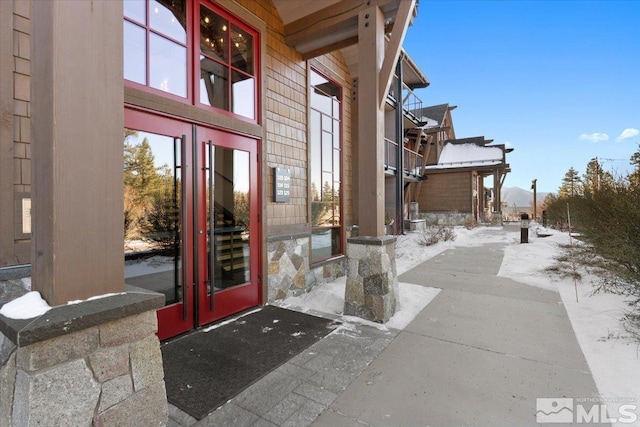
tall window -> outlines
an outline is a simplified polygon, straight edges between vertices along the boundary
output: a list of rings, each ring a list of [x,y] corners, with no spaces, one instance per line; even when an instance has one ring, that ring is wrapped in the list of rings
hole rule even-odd
[[[257,117],[258,69],[257,58],[258,32],[206,0],[124,0],[124,78],[132,85],[147,88],[204,108],[223,110],[255,121]]]
[[[310,136],[311,162],[310,166],[311,182],[311,218],[312,226],[311,249],[311,262],[317,262],[342,253],[341,224],[341,152],[342,148],[341,133],[341,88],[318,73],[312,70],[310,74],[311,94],[310,105],[311,109]]]

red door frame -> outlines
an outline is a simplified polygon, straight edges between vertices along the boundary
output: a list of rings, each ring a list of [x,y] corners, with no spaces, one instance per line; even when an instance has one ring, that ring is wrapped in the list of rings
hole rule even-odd
[[[126,128],[147,132],[155,133],[177,138],[186,137],[182,145],[182,183],[183,187],[181,212],[182,232],[181,257],[181,277],[183,285],[183,296],[182,301],[162,308],[157,311],[158,325],[158,338],[165,339],[183,333],[194,328],[194,293],[192,284],[194,283],[194,270],[192,266],[193,252],[193,222],[187,219],[192,218],[194,202],[193,195],[193,180],[189,178],[193,168],[193,154],[191,141],[192,126],[188,123],[132,109],[125,109],[124,123]]]
[[[259,279],[261,248],[261,232],[258,219],[261,202],[258,160],[259,141],[253,138],[207,127],[195,126],[197,144],[193,144],[194,132],[194,125],[187,122],[137,109],[125,108],[124,123],[126,128],[169,136],[176,138],[186,137],[182,145],[182,233],[181,256],[183,291],[183,301],[163,307],[157,311],[158,325],[158,337],[162,340],[187,332],[197,327],[229,316],[260,304],[262,300],[262,288]],[[245,151],[249,153],[250,231],[250,280],[248,284],[236,286],[214,293],[214,309],[210,310],[207,282],[206,186],[205,143],[210,140],[217,146]],[[198,222],[196,230],[195,218]]]
[[[260,202],[258,163],[258,141],[248,137],[220,130],[198,126],[197,132],[199,154],[196,161],[196,166],[200,173],[197,186],[198,197],[196,203],[198,214],[197,251],[201,256],[198,263],[197,286],[197,322],[201,325],[212,322],[261,304],[261,288],[258,275],[260,264],[260,256],[261,234],[258,221]],[[249,197],[250,263],[249,267],[250,279],[248,283],[215,292],[212,311],[210,297],[207,290],[207,232],[206,181],[207,167],[204,163],[206,156],[206,146],[210,140],[214,146],[249,152]]]

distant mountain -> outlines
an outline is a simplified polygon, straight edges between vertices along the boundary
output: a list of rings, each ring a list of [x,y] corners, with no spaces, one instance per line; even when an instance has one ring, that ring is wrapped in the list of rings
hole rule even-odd
[[[506,203],[508,207],[513,207],[514,205],[519,208],[531,208],[533,204],[533,191],[527,190],[517,187],[509,187],[507,188],[503,188],[501,194],[502,202]],[[548,193],[546,192],[537,192],[537,202],[539,206],[544,200]]]

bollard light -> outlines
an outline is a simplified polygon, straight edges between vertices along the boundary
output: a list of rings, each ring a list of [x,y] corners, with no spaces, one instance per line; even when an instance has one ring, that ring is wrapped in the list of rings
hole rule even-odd
[[[521,216],[521,243],[528,243],[529,220],[529,215],[526,213],[522,213]]]

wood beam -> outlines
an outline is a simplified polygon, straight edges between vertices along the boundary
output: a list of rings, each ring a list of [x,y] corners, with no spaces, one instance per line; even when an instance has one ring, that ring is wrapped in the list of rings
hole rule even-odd
[[[384,60],[379,77],[379,85],[381,89],[380,96],[378,103],[382,109],[386,100],[394,74],[393,71],[399,58],[402,44],[406,34],[407,29],[411,21],[415,7],[416,0],[405,0],[400,2],[399,7],[394,22],[394,30],[385,48]]]
[[[33,200],[32,289],[40,292],[50,305],[60,305],[72,300],[83,300],[93,296],[124,291],[123,228],[123,68],[122,2],[71,2],[64,0],[49,0],[32,7],[31,28],[32,77],[31,84],[32,114],[32,196]]]
[[[380,91],[378,73],[382,58],[384,46],[384,15],[378,6],[372,6],[360,12],[358,19],[358,61],[360,69],[371,71],[359,73],[357,90],[358,130],[358,143],[357,158],[358,168],[359,198],[358,202],[359,234],[363,236],[370,236],[377,237],[385,234],[384,219],[385,192],[384,171],[384,108],[380,106],[378,102]]]
[[[335,51],[358,43],[358,37],[356,36],[354,37],[348,38],[336,43],[331,44],[317,49],[312,50],[301,55],[304,61],[329,53],[330,53]]]
[[[331,5],[290,23],[285,26],[285,42],[288,46],[295,47],[300,44],[315,40],[330,31],[344,25],[345,21],[352,21],[355,28],[357,18],[360,13],[367,8],[374,6],[380,7],[399,0],[374,0],[354,2],[345,0]]]

